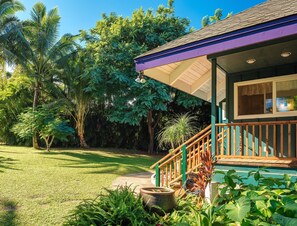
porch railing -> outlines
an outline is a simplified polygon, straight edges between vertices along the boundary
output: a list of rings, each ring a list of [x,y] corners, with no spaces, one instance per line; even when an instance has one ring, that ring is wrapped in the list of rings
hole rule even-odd
[[[288,159],[297,157],[297,121],[276,121],[274,122],[254,122],[238,123],[216,124],[216,134],[218,138],[216,142],[216,158],[237,158],[280,159]]]
[[[156,168],[156,186],[170,186],[175,182],[186,179],[182,177],[185,177],[188,172],[194,171],[198,169],[200,165],[200,160],[201,152],[205,151],[210,149],[211,145],[211,126],[209,126],[188,140],[183,144],[164,157],[155,164],[151,166],[151,169]]]

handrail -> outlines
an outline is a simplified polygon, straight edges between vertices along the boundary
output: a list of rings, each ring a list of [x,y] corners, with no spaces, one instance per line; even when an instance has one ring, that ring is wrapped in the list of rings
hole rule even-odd
[[[200,131],[195,135],[189,139],[181,145],[176,148],[170,153],[165,156],[151,166],[150,169],[154,169],[157,164],[159,164],[163,163],[167,159],[173,156],[179,151],[180,151],[183,146],[188,144],[192,142],[206,132],[206,131],[211,129],[211,125],[208,126],[204,129]]]
[[[271,159],[279,158],[283,159],[287,159],[297,156],[297,144],[293,141],[297,139],[297,120],[289,120],[285,121],[252,122],[246,122],[224,123],[216,124],[216,132],[217,136],[224,135],[222,140],[217,140],[216,153],[217,158],[223,158],[230,157],[234,158]]]
[[[211,132],[211,126],[207,127],[188,140],[161,159],[150,168],[157,167],[160,182],[157,186],[171,186],[172,184],[181,180],[184,181],[185,176],[190,172],[196,172],[201,164],[201,155],[205,150],[210,151],[212,145],[216,145],[216,155],[217,159],[225,158],[272,159],[270,160],[296,159],[297,153],[297,143],[293,141],[297,139],[297,120],[292,120],[288,121],[258,122],[223,123],[216,124],[216,129]],[[216,139],[213,141],[210,136],[212,132],[214,132]]]
[[[156,167],[158,168],[161,180],[159,185],[164,186],[170,186],[174,182],[182,179],[183,183],[186,179],[186,174],[192,171],[197,171],[200,165],[201,159],[201,154],[206,150],[210,151],[211,145],[211,130],[204,130],[204,134],[200,133],[200,136],[193,139],[191,143],[188,142],[189,146],[183,146],[182,151],[177,152],[175,155],[168,155],[168,158]]]
[[[190,145],[186,147],[188,149],[192,147],[194,145],[202,140],[208,135],[212,132],[210,131],[209,131],[206,133],[194,142],[190,144]],[[178,156],[182,155],[181,154],[181,152],[179,152],[164,162],[159,165],[159,167],[162,167],[163,166]]]
[[[227,123],[218,123],[217,122],[216,127],[225,126],[238,126],[243,125],[241,126],[246,125],[277,125],[284,124],[297,123],[297,120],[289,120],[287,121],[278,121],[262,122],[243,122]]]

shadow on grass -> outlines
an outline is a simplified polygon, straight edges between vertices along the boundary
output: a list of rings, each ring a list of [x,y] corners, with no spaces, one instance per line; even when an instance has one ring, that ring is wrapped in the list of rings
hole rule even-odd
[[[17,161],[11,158],[7,158],[0,156],[0,173],[3,173],[5,169],[8,170],[19,170],[15,168],[13,166],[15,163]]]
[[[88,169],[92,170],[87,173],[95,174],[99,173],[118,174],[123,174],[133,172],[139,172],[148,171],[144,168],[148,168],[157,160],[148,156],[133,154],[127,154],[129,155],[122,154],[118,154],[118,152],[116,156],[107,156],[103,155],[98,152],[91,153],[88,151],[79,153],[75,152],[62,152],[46,152],[40,154],[48,156],[47,158],[64,161],[65,163],[61,164],[62,167],[75,168]],[[62,158],[63,154],[72,158]]]
[[[17,204],[13,201],[5,199],[0,199],[0,225],[3,226],[15,226],[17,225],[16,221],[17,213]]]

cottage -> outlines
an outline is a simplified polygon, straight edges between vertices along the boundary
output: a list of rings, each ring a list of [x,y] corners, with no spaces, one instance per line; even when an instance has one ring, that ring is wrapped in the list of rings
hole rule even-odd
[[[199,153],[209,148],[217,159],[216,168],[222,170],[235,169],[243,174],[256,167],[267,167],[269,175],[276,177],[286,173],[296,177],[297,173],[297,41],[297,0],[291,0],[282,1],[276,0],[269,0],[245,11],[189,34],[143,54],[135,59],[137,72],[207,101],[211,102],[212,111],[211,116],[211,125],[200,132],[184,144],[184,160],[187,164],[183,172],[181,167],[175,167],[183,159],[180,151],[182,147],[178,147],[171,155],[167,155],[156,164],[156,169],[167,176],[161,178],[161,186],[168,186],[175,181],[184,178],[185,174],[196,169],[199,164]]]

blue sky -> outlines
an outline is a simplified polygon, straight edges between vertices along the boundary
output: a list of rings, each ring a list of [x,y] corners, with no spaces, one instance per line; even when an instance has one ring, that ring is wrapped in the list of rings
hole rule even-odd
[[[42,2],[46,5],[48,10],[58,6],[61,17],[62,17],[61,21],[60,34],[69,33],[75,34],[81,29],[87,30],[95,26],[96,21],[100,19],[102,13],[106,13],[115,12],[119,15],[126,16],[130,16],[134,10],[140,8],[141,6],[145,9],[151,8],[156,9],[161,4],[166,5],[168,0],[43,0]],[[191,21],[191,25],[197,29],[201,28],[201,18],[206,15],[212,15],[216,8],[222,8],[225,16],[229,12],[237,13],[265,1],[266,0],[175,0],[175,4],[176,15],[180,17],[186,17]],[[33,0],[19,0],[26,6],[26,12],[19,13],[18,15],[21,19],[25,19],[29,17],[32,6],[39,1]]]

